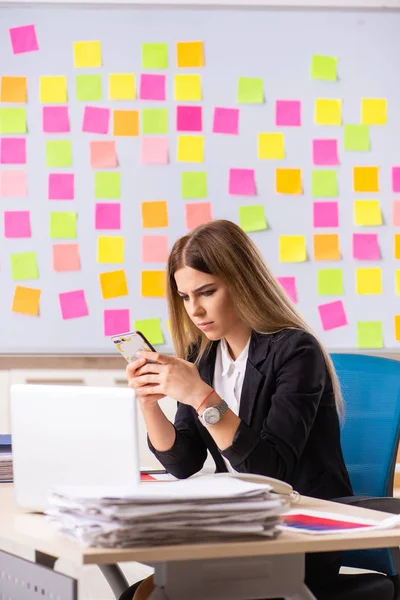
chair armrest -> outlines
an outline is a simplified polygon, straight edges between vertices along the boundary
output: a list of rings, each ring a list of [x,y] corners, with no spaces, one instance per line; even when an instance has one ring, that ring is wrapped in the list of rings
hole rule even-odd
[[[381,511],[393,514],[400,514],[400,498],[386,497],[353,496],[344,497],[335,499],[333,501],[340,503]]]

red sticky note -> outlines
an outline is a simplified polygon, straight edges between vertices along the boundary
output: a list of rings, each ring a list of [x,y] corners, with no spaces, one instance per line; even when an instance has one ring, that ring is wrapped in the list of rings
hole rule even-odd
[[[211,206],[209,202],[204,203],[190,203],[185,204],[186,227],[189,229],[193,229],[199,225],[212,221],[211,210]]]
[[[141,142],[141,163],[146,164],[168,164],[168,138],[152,137],[142,137]]]
[[[278,126],[301,126],[301,105],[300,101],[296,100],[277,100],[275,108],[275,124]]]
[[[84,290],[77,290],[75,291],[65,292],[59,294],[59,299],[62,317],[64,320],[88,316],[88,309],[86,301],[85,296]]]
[[[4,238],[31,238],[30,211],[4,211]]]
[[[168,235],[142,235],[142,262],[167,262],[169,253],[168,244]]]
[[[378,260],[381,258],[377,234],[361,233],[353,233],[353,258],[360,260]]]
[[[110,336],[125,333],[130,331],[130,318],[129,309],[111,309],[107,310],[104,310],[104,336]]]
[[[1,138],[0,143],[0,164],[26,164],[26,138]]]
[[[96,230],[119,230],[121,227],[121,203],[97,203],[95,206],[95,226]]]
[[[116,143],[114,139],[110,141],[90,141],[90,163],[92,168],[101,169],[110,168],[114,168],[118,166],[117,156],[116,151]]]
[[[392,190],[395,194],[396,193],[400,192],[400,168],[399,166],[395,166],[393,167],[392,168]]]
[[[214,109],[213,126],[213,133],[229,134],[234,135],[238,135],[239,131],[239,109],[229,108],[217,107]]]
[[[79,248],[78,244],[54,244],[52,248],[53,270],[57,272],[74,271],[80,271],[80,263]]]
[[[142,74],[140,80],[140,90],[139,94],[141,100],[150,100],[165,101],[166,97],[166,79],[165,75]]]
[[[74,174],[68,173],[56,173],[50,173],[48,181],[48,196],[50,200],[74,200]]]
[[[285,291],[293,303],[297,303],[297,297],[296,282],[295,277],[277,277],[277,280]]]
[[[42,109],[43,133],[64,133],[70,131],[69,112],[67,106],[44,106]]]
[[[338,206],[338,202],[313,202],[313,219],[314,227],[338,227],[339,223]]]
[[[0,171],[0,197],[10,197],[20,198],[27,197],[27,175],[26,171],[16,170],[12,170],[10,171]]]
[[[393,202],[392,221],[393,226],[395,226],[400,227],[400,200],[394,200]]]
[[[254,169],[241,169],[231,168],[229,172],[229,195],[242,195],[249,196],[256,195],[255,173]]]
[[[202,131],[202,106],[177,106],[177,131],[185,131],[187,132]]]
[[[36,51],[39,49],[36,33],[34,25],[27,25],[8,29],[10,36],[13,54],[18,54]]]
[[[110,109],[97,107],[86,106],[84,111],[83,126],[82,128],[83,132],[92,133],[107,134],[109,129]]]
[[[318,306],[318,309],[323,329],[326,331],[347,325],[348,323],[342,299],[337,301],[331,302],[324,304]]]
[[[339,164],[338,153],[338,144],[336,139],[313,139],[313,164],[317,166],[331,166]]]

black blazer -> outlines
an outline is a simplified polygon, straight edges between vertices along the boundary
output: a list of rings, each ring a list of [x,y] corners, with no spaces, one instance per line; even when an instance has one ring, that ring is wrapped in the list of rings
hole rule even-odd
[[[298,493],[324,499],[353,495],[341,448],[339,422],[331,382],[319,344],[310,333],[293,329],[286,329],[274,334],[252,333],[240,403],[239,416],[241,421],[231,446],[221,452],[207,430],[200,421],[193,407],[179,403],[175,419],[176,438],[173,446],[169,451],[157,452],[149,441],[149,447],[168,471],[177,478],[186,478],[199,471],[205,462],[208,448],[214,459],[217,473],[227,470],[221,453],[238,472],[259,474],[281,479],[291,484]],[[213,342],[208,353],[202,357],[199,366],[199,374],[204,381],[212,386],[217,346],[219,342]]]

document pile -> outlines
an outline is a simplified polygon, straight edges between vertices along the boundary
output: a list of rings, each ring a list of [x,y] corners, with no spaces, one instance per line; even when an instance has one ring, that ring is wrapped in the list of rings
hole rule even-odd
[[[11,449],[11,435],[0,435],[0,483],[13,482],[12,456]]]
[[[252,540],[262,537],[273,538],[280,532],[277,527],[281,522],[280,515],[288,509],[287,502],[271,492],[271,487],[266,484],[252,483],[234,478],[221,478],[211,475],[168,483],[144,483],[128,488],[105,488],[56,487],[50,497],[50,508],[47,512],[48,517],[56,526],[59,532],[88,546],[119,548],[136,546]]]

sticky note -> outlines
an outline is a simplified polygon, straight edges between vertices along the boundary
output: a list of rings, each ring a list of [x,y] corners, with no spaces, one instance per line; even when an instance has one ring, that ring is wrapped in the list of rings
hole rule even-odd
[[[243,77],[239,77],[238,84],[237,101],[240,103],[258,104],[262,104],[264,101],[263,82],[263,78]]]
[[[39,316],[40,304],[41,290],[17,285],[14,292],[12,307],[12,312],[32,316]]]
[[[353,258],[359,260],[377,260],[381,259],[379,246],[378,241],[378,235],[376,234],[353,233]]]
[[[281,235],[279,241],[279,258],[280,262],[303,262],[307,260],[306,245],[305,236],[301,235]]]
[[[277,168],[275,173],[276,177],[276,191],[277,193],[293,195],[302,195],[301,169]]]
[[[121,196],[121,172],[104,172],[100,171],[95,173],[95,199],[119,199]]]
[[[90,141],[90,164],[92,168],[96,168],[100,169],[105,168],[114,168],[118,166],[116,151],[116,144],[115,139],[111,141]]]
[[[231,168],[229,171],[229,195],[240,195],[251,196],[256,195],[255,173],[254,169],[241,169]]]
[[[88,315],[88,309],[85,296],[84,290],[76,290],[67,292],[59,293],[59,300],[62,317],[64,320],[83,317]]]
[[[83,120],[82,131],[85,132],[90,133],[107,134],[109,129],[110,109],[90,106],[85,106]]]
[[[400,341],[400,315],[395,315],[394,320],[395,338],[396,341]]]
[[[204,162],[204,136],[186,135],[179,135],[178,137],[177,158],[178,162],[194,162],[199,163]]]
[[[396,259],[400,259],[400,234],[396,233],[394,235],[394,258]]]
[[[201,75],[185,75],[174,75],[174,99],[177,101],[199,101],[202,99],[201,84]]]
[[[113,110],[113,135],[116,136],[137,137],[139,134],[139,111],[135,110]],[[143,109],[143,112],[150,109]]]
[[[384,348],[383,339],[382,326],[382,322],[374,321],[364,321],[360,322],[357,322],[357,348]]]
[[[141,100],[148,100],[165,101],[166,97],[166,79],[165,75],[146,74],[142,74],[140,78],[140,91],[139,95]]]
[[[141,202],[142,224],[142,228],[151,228],[168,227],[168,220],[167,201],[151,201],[149,202]]]
[[[1,79],[1,94],[0,98],[1,102],[10,103],[21,103],[23,104],[27,102],[27,77],[9,76],[2,76]]]
[[[102,92],[102,80],[101,75],[93,74],[89,74],[85,75],[76,75],[75,82],[76,80],[76,97],[77,101],[91,102],[96,101],[102,100],[103,93]]]
[[[169,159],[168,154],[168,138],[154,137],[141,137],[141,163],[146,164],[168,164]]]
[[[76,238],[76,234],[77,212],[50,212],[50,238],[68,239]]]
[[[298,100],[277,100],[275,106],[275,126],[292,126],[297,127],[301,125],[301,102]]]
[[[319,55],[313,55],[312,59],[311,68],[311,77],[314,79],[330,81],[337,81],[337,65],[338,59],[335,57]]]
[[[318,308],[323,330],[328,331],[339,327],[346,326],[348,323],[342,299],[337,301],[331,302],[324,304],[319,305]]]
[[[177,66],[180,68],[191,68],[204,67],[204,50],[202,41],[187,41],[183,42],[177,42],[176,46],[177,60]]]
[[[168,235],[142,235],[142,262],[167,262],[169,253],[168,242]]]
[[[40,76],[40,103],[67,103],[67,80],[65,76]]]
[[[338,234],[314,234],[313,239],[313,244],[314,260],[319,261],[333,261],[341,259],[339,244],[339,238]]]
[[[338,151],[338,143],[336,139],[313,139],[313,164],[317,166],[334,166],[339,164]]]
[[[4,213],[4,238],[30,238],[31,234],[30,211],[9,211],[5,210]]]
[[[356,225],[371,226],[382,225],[382,216],[380,206],[380,202],[377,200],[355,200],[354,203],[354,221]]]
[[[142,133],[146,135],[147,134],[168,134],[168,108],[143,108],[142,111]]]
[[[385,125],[387,122],[387,104],[386,99],[380,98],[363,98],[361,101],[361,123],[365,125]]]
[[[26,164],[26,138],[0,138],[0,164]]]
[[[109,75],[109,100],[132,100],[136,99],[135,76],[133,73],[114,73]]]
[[[359,167],[353,167],[353,186],[354,192],[379,192],[378,171],[378,167],[361,166]]]
[[[212,221],[211,209],[211,205],[208,201],[203,203],[185,203],[185,210],[186,226],[189,230],[193,229],[199,225],[207,223]]]
[[[22,198],[27,197],[27,175],[26,171],[16,170],[11,170],[9,171],[0,171],[0,197],[18,198]]]
[[[168,69],[168,47],[167,43],[142,43],[142,68],[146,70],[149,69]]]
[[[104,336],[111,336],[120,334],[128,332],[131,328],[130,321],[130,313],[129,309],[105,309],[103,317],[104,321]]]
[[[177,106],[176,119],[176,127],[177,131],[195,132],[202,131],[202,106]]]
[[[342,269],[319,269],[317,273],[317,279],[318,295],[343,295],[344,293],[343,273]]]
[[[36,51],[39,49],[36,33],[35,26],[33,25],[26,25],[8,29],[10,37],[13,54],[19,54]]]
[[[283,133],[276,132],[272,133],[258,133],[258,159],[284,159],[285,155],[284,144],[284,137]]]
[[[382,279],[381,268],[356,268],[356,293],[360,295],[371,295],[382,294]]]
[[[121,227],[121,203],[96,203],[95,208],[95,230],[119,230]]]
[[[315,100],[315,123],[321,125],[341,125],[342,120],[341,115],[341,99],[329,99],[321,98]]]
[[[134,329],[143,333],[146,338],[151,344],[156,345],[164,344],[165,342],[163,334],[161,327],[161,322],[159,318],[151,318],[153,319],[134,320]]]
[[[312,195],[315,197],[334,197],[338,196],[338,191],[337,174],[336,170],[312,170]]]
[[[400,270],[396,270],[395,275],[395,282],[396,294],[399,295],[400,295]]]
[[[53,244],[52,249],[53,269],[55,272],[59,272],[80,271],[80,261],[79,248],[78,244]]]
[[[48,180],[48,196],[49,200],[74,200],[74,174],[68,173],[60,173],[50,173]]]
[[[279,283],[287,294],[290,299],[293,303],[297,303],[297,296],[296,281],[295,277],[290,276],[290,277],[284,276],[286,277],[278,277],[276,278]]]
[[[195,171],[191,172],[181,172],[181,184],[182,198],[186,199],[207,198],[208,194],[207,187],[207,172],[198,172]]]
[[[43,133],[66,133],[70,131],[69,111],[67,106],[43,106],[42,111]]]
[[[344,124],[344,149],[347,151],[370,151],[370,141],[369,126],[360,124]]]
[[[26,108],[17,108],[13,107],[11,108],[0,108],[0,134],[23,134],[27,133],[26,114]]]
[[[99,236],[97,242],[97,262],[100,263],[110,263],[108,264],[116,263],[116,264],[124,262],[124,236]]]
[[[15,253],[10,255],[11,266],[12,276],[13,280],[24,280],[37,279],[39,278],[37,261],[35,252],[24,252],[22,253]]]
[[[101,45],[100,41],[79,41],[73,43],[74,63],[74,68],[93,68],[102,66],[101,49]]]
[[[396,166],[392,166],[392,190],[395,194],[400,192],[400,167]]]
[[[69,140],[46,140],[46,167],[72,167],[72,142]]]
[[[392,225],[396,227],[400,227],[400,200],[395,200],[393,201],[392,210]]]
[[[215,133],[235,135],[239,135],[239,109],[231,108],[216,107],[214,110],[212,132]]]
[[[166,275],[165,271],[142,271],[141,276],[141,295],[144,297],[165,297],[166,279]]]
[[[338,227],[339,225],[338,202],[313,202],[313,227]]]
[[[107,299],[119,297],[128,295],[128,289],[125,272],[124,270],[115,270],[117,271],[112,271],[100,273],[99,277],[101,290],[103,299]]]
[[[264,205],[257,205],[249,206],[245,205],[239,207],[239,223],[241,228],[246,232],[250,232],[259,231],[267,229],[267,223],[265,215],[265,210]]]

